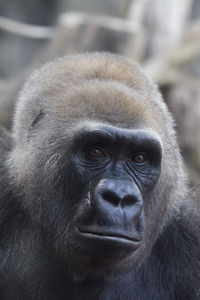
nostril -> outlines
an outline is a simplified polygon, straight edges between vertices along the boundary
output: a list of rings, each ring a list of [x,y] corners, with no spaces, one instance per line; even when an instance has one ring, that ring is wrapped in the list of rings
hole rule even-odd
[[[137,201],[137,197],[131,194],[122,195],[118,195],[118,194],[111,190],[103,190],[105,191],[101,192],[101,196],[103,200],[113,204],[113,205],[118,206],[120,203],[121,207],[131,206],[134,205]]]
[[[119,205],[120,199],[117,194],[112,191],[106,190],[107,191],[103,191],[101,194],[102,198],[106,201],[111,203],[115,205]]]
[[[120,207],[124,209],[126,208],[124,207],[137,207],[142,204],[142,197],[140,192],[137,186],[132,180],[126,179],[121,180],[117,179],[118,180],[112,179],[102,179],[98,184],[96,188],[95,189],[95,193],[96,197],[94,197],[99,205],[105,205],[106,207],[106,202],[112,204],[114,208]]]
[[[124,197],[121,202],[121,207],[132,206],[137,202],[137,198],[133,195],[128,195],[124,196]]]

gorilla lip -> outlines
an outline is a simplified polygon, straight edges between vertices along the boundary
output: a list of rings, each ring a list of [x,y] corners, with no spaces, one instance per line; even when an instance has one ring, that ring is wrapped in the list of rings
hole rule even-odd
[[[81,234],[86,236],[89,237],[94,237],[106,239],[110,240],[114,240],[122,242],[127,242],[127,241],[135,244],[135,245],[140,243],[140,239],[138,239],[134,237],[129,236],[118,233],[113,233],[105,232],[84,230],[84,231],[77,227],[77,229]]]

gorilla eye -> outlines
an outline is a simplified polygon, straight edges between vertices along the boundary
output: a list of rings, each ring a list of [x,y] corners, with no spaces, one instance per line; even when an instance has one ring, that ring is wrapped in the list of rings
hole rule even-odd
[[[138,163],[143,163],[147,161],[148,160],[148,156],[144,153],[136,153],[138,154],[134,154],[131,158],[132,161]]]
[[[97,158],[101,158],[106,156],[105,152],[101,149],[97,147],[93,147],[95,148],[91,148],[88,150],[88,154],[90,158],[95,158],[93,159]]]

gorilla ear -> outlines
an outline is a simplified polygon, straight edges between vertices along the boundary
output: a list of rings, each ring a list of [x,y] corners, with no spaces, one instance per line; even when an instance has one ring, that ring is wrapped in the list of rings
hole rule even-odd
[[[5,155],[5,154],[11,150],[12,144],[12,138],[10,133],[2,127],[0,125],[0,158]]]

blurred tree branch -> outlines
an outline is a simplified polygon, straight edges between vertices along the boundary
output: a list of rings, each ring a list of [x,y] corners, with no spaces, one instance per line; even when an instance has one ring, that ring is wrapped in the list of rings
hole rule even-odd
[[[48,39],[53,37],[54,32],[53,28],[44,26],[32,25],[31,25],[17,21],[4,17],[0,16],[0,30],[8,31],[8,32],[22,36],[30,38],[41,39]]]

